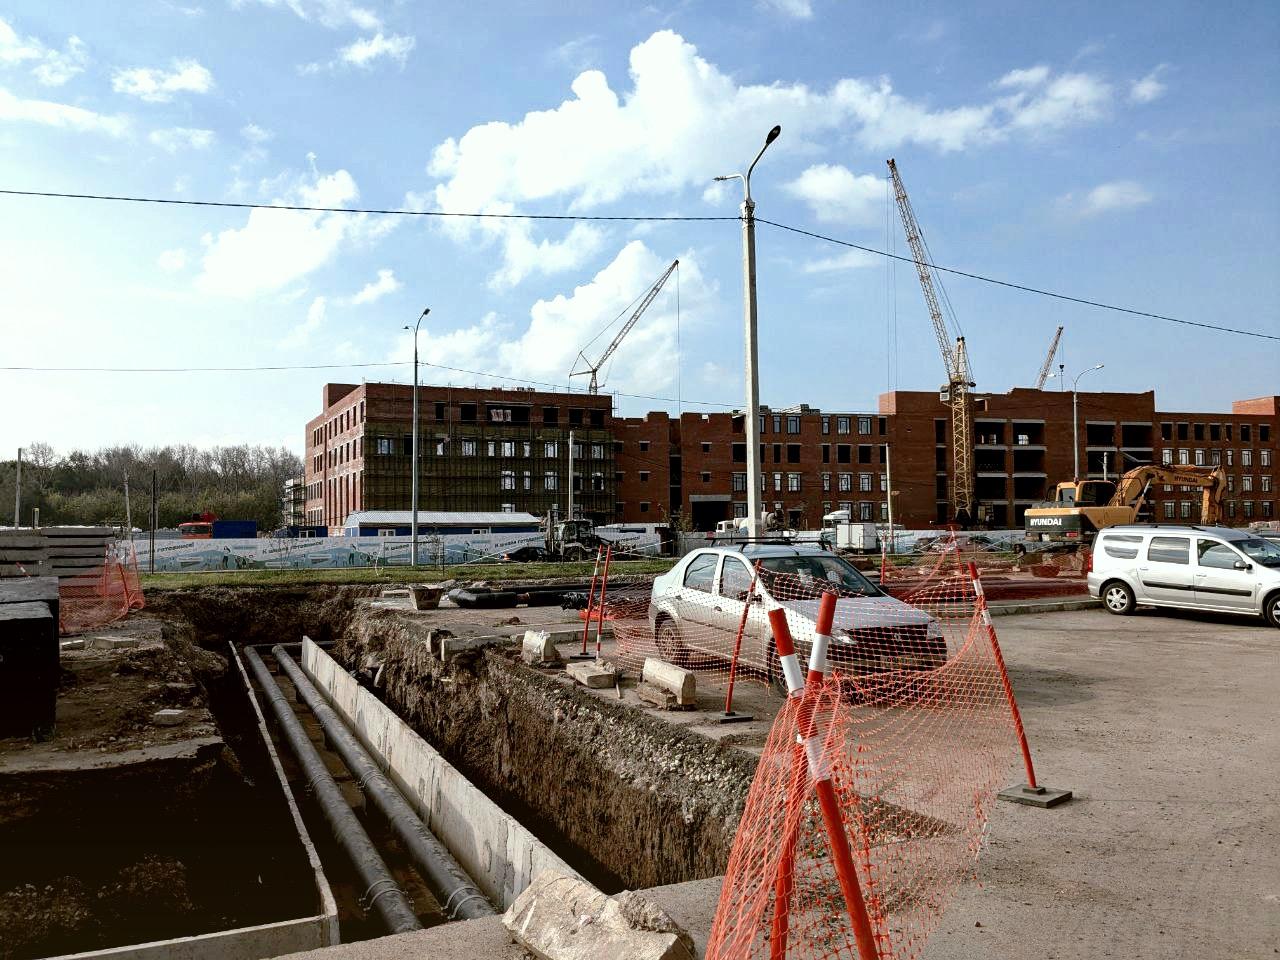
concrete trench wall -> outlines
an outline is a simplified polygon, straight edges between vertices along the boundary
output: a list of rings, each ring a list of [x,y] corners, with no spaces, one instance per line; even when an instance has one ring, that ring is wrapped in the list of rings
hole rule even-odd
[[[551,831],[595,863],[586,865],[555,844],[585,875],[597,864],[612,876],[588,876],[599,885],[637,889],[722,875],[755,766],[754,758],[732,747],[721,745],[515,662],[513,652],[495,648],[467,652],[443,664],[431,654],[425,629],[393,612],[359,608],[333,653],[342,663],[360,663],[365,655],[375,652],[383,662],[380,691],[399,716],[496,801],[515,811],[544,838]]]
[[[568,873],[575,872],[513,817],[503,811],[372,693],[360,686],[347,670],[309,639],[303,643],[303,669],[348,724],[396,786],[400,788],[427,826],[445,845],[490,900],[504,909],[546,868]]]

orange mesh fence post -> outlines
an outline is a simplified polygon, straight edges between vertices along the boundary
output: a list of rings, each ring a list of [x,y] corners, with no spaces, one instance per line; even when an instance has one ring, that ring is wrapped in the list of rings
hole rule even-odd
[[[736,633],[732,657],[730,661],[725,707],[723,719],[733,718],[752,719],[746,715],[735,715],[732,706],[737,664],[741,651],[742,641],[752,604],[758,600],[757,589],[761,564],[758,559],[754,565],[750,585],[746,594]]]
[[[606,549],[601,584],[601,590],[599,598],[599,610],[596,635],[596,657],[597,661],[601,659],[602,635],[604,627],[605,609],[609,572],[612,555],[612,545]]]
[[[599,573],[601,557],[604,550],[603,546],[598,546],[593,572],[588,595],[583,627],[581,657],[587,657],[588,637],[591,620],[591,614],[595,588]]]

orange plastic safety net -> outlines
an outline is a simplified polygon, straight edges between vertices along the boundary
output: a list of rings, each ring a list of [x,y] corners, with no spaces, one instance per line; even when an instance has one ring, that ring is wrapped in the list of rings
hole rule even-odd
[[[59,583],[59,630],[62,635],[76,634],[110,624],[145,606],[135,552],[131,544],[123,541],[107,545],[103,564],[89,573],[61,579]]]
[[[756,958],[870,958],[857,944],[853,907],[839,881],[833,842],[848,844],[876,958],[916,958],[962,881],[973,876],[990,807],[1018,755],[1018,742],[988,620],[982,614],[968,574],[938,578],[895,615],[882,608],[869,623],[867,605],[840,588],[830,646],[832,672],[821,686],[789,698],[773,724],[736,836],[707,953],[709,960]],[[808,596],[830,584],[795,584],[799,597],[782,599],[800,660],[807,660],[814,636]],[[820,812],[815,781],[828,778],[839,810],[834,838]],[[811,717],[809,750],[801,745],[807,714]],[[946,647],[934,642],[939,627]]]

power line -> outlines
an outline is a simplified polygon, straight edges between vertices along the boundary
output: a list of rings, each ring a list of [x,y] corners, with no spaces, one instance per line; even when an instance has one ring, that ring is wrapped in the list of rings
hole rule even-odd
[[[70,367],[0,366],[0,371],[46,373],[189,373],[274,372],[308,370],[352,369],[382,367],[411,367],[413,361],[385,361],[381,362],[360,362],[337,364],[315,364],[208,367]],[[560,393],[574,393],[562,384],[516,377],[498,373],[474,370],[420,360],[418,365],[460,374],[528,385],[546,387]],[[615,396],[669,403],[686,403],[732,410],[741,406],[736,404],[627,393],[619,391],[607,391]]]
[[[0,195],[25,197],[86,200],[181,206],[301,212],[385,215],[422,217],[515,220],[661,222],[734,221],[741,219],[735,215],[700,216],[690,215],[596,215],[463,212],[431,210],[414,210],[399,208],[363,208],[315,206],[295,204],[262,203],[165,198],[42,191],[29,191],[0,188]]]
[[[928,263],[934,270],[1046,297],[1121,313],[1222,332],[1271,340],[1280,340],[1280,335],[1241,329],[1177,318],[1068,295],[999,279],[962,270]],[[756,217],[756,222],[765,224],[789,232],[841,246],[900,261],[914,263],[913,258],[842,240],[800,228]]]

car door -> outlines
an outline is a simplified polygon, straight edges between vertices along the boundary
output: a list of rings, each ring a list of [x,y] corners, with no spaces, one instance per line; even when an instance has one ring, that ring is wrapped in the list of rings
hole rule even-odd
[[[753,571],[744,558],[725,555],[718,581],[713,615],[714,623],[717,628],[717,642],[720,654],[726,658],[732,658],[739,628],[753,577]],[[763,603],[758,600],[750,605],[747,621],[744,627],[740,655],[741,661],[757,668],[763,667],[761,639],[766,622]]]
[[[685,645],[691,648],[707,652],[716,652],[716,643],[713,635],[717,628],[712,621],[713,608],[717,599],[714,595],[716,577],[721,555],[714,552],[707,552],[696,556],[685,569],[683,581],[679,593],[678,616],[681,638]]]
[[[1210,538],[1197,538],[1196,545],[1197,562],[1194,572],[1194,592],[1197,604],[1246,612],[1257,611],[1256,598],[1258,579],[1254,568],[1240,553],[1225,543]],[[1237,569],[1236,564],[1247,565],[1248,569]]]
[[[1194,606],[1193,569],[1191,565],[1191,538],[1187,536],[1170,536],[1159,535],[1151,537],[1144,555],[1139,561],[1138,574],[1144,596],[1140,598],[1151,602],[1182,606]]]

